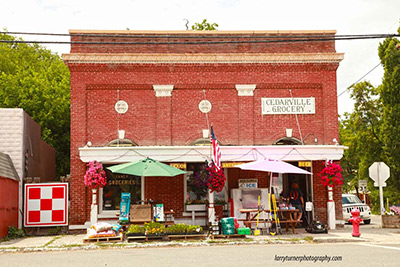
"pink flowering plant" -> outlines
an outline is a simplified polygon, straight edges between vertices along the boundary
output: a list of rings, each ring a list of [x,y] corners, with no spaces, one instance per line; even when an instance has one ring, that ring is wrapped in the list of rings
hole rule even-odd
[[[96,161],[92,161],[87,164],[87,169],[84,178],[84,182],[85,186],[92,189],[96,189],[104,187],[107,183],[107,181],[106,174],[103,168],[102,164]]]
[[[319,174],[321,178],[321,183],[325,186],[329,186],[342,185],[344,180],[342,174],[342,169],[340,165],[332,162],[326,162],[325,167]]]

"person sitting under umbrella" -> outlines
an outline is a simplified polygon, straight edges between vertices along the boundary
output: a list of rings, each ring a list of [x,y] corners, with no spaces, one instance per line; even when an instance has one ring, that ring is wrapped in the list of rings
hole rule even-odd
[[[302,208],[304,204],[304,200],[303,195],[300,189],[299,190],[299,185],[297,182],[293,182],[291,185],[291,189],[289,193],[289,203],[299,211],[295,213],[294,214],[294,219],[297,220],[301,220],[302,216],[303,209]]]

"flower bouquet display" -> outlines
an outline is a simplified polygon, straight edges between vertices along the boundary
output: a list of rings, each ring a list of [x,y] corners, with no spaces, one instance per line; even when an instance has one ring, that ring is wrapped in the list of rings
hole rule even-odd
[[[91,217],[91,224],[93,225],[98,222],[97,221],[98,212],[97,201],[97,189],[99,188],[103,188],[107,183],[106,173],[105,172],[103,168],[102,164],[96,161],[92,161],[87,164],[88,169],[87,169],[85,174],[84,177],[84,182],[85,186],[91,189],[92,189],[92,194]]]
[[[340,165],[332,162],[326,162],[324,169],[318,174],[321,178],[321,183],[325,186],[330,186],[332,187],[336,185],[342,185],[343,183],[342,169]]]
[[[85,174],[84,177],[84,183],[86,187],[93,189],[103,188],[107,183],[107,179],[106,174],[103,168],[102,164],[96,161],[92,161],[87,164],[88,169],[87,169]]]
[[[214,191],[219,193],[220,192],[223,190],[226,179],[224,173],[223,169],[221,168],[218,169],[214,164],[213,161],[207,168],[208,171],[210,175],[209,178],[208,184],[207,184],[209,189],[211,190],[211,193],[214,192]]]

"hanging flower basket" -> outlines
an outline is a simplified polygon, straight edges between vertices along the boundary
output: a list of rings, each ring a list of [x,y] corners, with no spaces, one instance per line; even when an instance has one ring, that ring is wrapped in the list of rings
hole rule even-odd
[[[107,181],[106,174],[103,168],[102,164],[96,161],[92,161],[87,164],[88,169],[86,171],[84,178],[84,183],[86,187],[93,189],[103,188],[107,183]]]
[[[342,185],[343,183],[342,169],[340,165],[332,162],[326,162],[324,169],[318,174],[321,178],[321,183],[325,186],[329,186]]]
[[[208,172],[210,173],[209,180],[207,185],[211,192],[220,192],[223,190],[226,179],[224,173],[223,169],[221,168],[218,170],[212,162],[207,168]]]

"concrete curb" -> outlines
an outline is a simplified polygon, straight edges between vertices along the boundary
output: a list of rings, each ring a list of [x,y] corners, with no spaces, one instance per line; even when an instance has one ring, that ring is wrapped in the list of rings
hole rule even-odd
[[[301,239],[297,240],[280,238],[278,239],[273,239],[255,240],[251,241],[247,240],[228,240],[224,239],[218,240],[190,241],[183,242],[171,241],[167,242],[131,243],[124,242],[118,243],[103,243],[81,244],[72,244],[61,246],[52,246],[30,247],[22,247],[18,248],[14,247],[6,248],[0,248],[0,253],[23,253],[36,252],[59,251],[93,250],[102,249],[122,249],[145,248],[168,247],[204,246],[218,246],[241,245],[256,245],[279,244],[297,244],[320,243],[339,243],[362,242],[368,241],[364,239],[346,238],[315,238],[312,240],[307,240]]]

